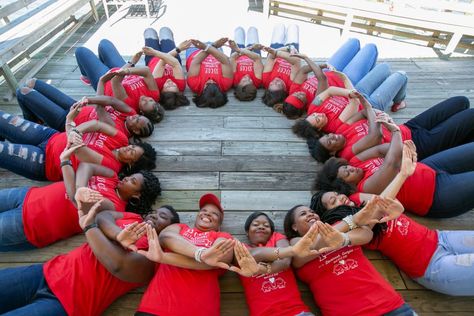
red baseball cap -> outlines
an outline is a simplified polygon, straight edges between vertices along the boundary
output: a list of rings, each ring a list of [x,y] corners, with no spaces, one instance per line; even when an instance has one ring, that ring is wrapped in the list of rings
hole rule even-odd
[[[224,211],[221,205],[219,198],[215,195],[211,193],[208,193],[200,197],[199,204],[200,209],[204,207],[205,205],[210,204],[216,206],[223,215]]]
[[[305,105],[305,104],[303,101],[296,97],[292,95],[289,95],[285,100],[285,102],[289,104],[298,109],[303,109]]]

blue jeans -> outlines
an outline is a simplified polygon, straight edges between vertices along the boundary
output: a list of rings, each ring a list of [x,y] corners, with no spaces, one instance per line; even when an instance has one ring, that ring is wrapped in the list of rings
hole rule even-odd
[[[82,47],[77,48],[75,53],[77,62],[81,73],[89,79],[92,87],[96,90],[100,77],[106,73],[112,68],[117,67],[121,67],[125,64],[125,60],[121,56],[113,44],[113,43],[108,40],[104,39],[100,41],[98,49],[99,57],[98,57],[90,50],[88,48]]]
[[[170,28],[166,27],[162,27],[159,32],[160,32],[159,37],[154,30],[155,37],[145,37],[145,45],[154,49],[162,52],[167,53],[171,51],[177,47],[175,43],[173,34]],[[145,55],[145,63],[148,67],[148,65],[153,56],[149,56]],[[177,58],[181,64],[181,59],[178,53]]]
[[[384,316],[416,316],[417,314],[411,307],[411,306],[406,303],[405,303],[398,308],[388,313],[384,314]]]
[[[373,107],[386,112],[393,103],[398,103],[404,100],[406,96],[406,90],[408,79],[406,73],[399,71],[392,73],[388,64],[383,63],[376,66],[355,85],[356,89],[363,94],[366,98],[373,106]]]
[[[44,277],[43,270],[43,264],[37,264],[23,267],[8,268],[0,270],[0,312],[2,315],[15,316],[39,316],[52,315],[57,316],[68,315],[55,295],[51,291],[48,286]]]
[[[34,249],[37,248],[29,243],[25,235],[23,224],[22,211],[24,200],[27,193],[30,189],[30,187],[22,187],[18,188],[0,189],[0,251],[4,252],[7,251],[16,251]]]
[[[290,45],[294,46],[299,51],[299,30],[297,26],[293,24],[289,25],[285,30],[285,26],[282,24],[277,24],[273,29],[270,47],[276,49],[280,48],[284,46]]]
[[[474,296],[474,231],[438,231],[438,247],[431,260],[423,277],[414,279],[419,283],[427,288],[444,294],[460,296]]]
[[[16,95],[18,102],[22,110],[24,118],[30,121],[36,121],[39,119],[49,126],[58,131],[64,131],[66,118],[70,108],[76,101],[53,86],[48,84],[43,81],[36,79],[33,90],[28,93],[23,94],[19,88]]]
[[[28,121],[16,116],[0,111],[0,134],[10,142],[0,141],[0,167],[7,169],[17,174],[21,175],[30,179],[42,181],[46,180],[45,171],[45,151],[47,143],[52,136],[58,132],[57,130]]]
[[[331,57],[328,61],[328,64],[334,66],[336,70],[340,71],[346,74],[353,84],[356,85],[362,78],[366,76],[375,65],[378,57],[378,52],[377,47],[373,44],[367,44],[361,50],[359,39],[351,38],[338,49]]]
[[[426,216],[442,218],[456,216],[471,210],[474,206],[474,142],[466,144],[442,151],[420,161],[436,171],[436,180],[435,189],[432,206]]]
[[[445,100],[431,107],[427,110],[413,118],[404,124],[411,130],[413,140],[416,146],[419,161],[438,152],[467,143],[474,141],[474,109],[470,109],[469,99],[463,96],[457,96]]]
[[[246,38],[245,31],[241,26],[238,26],[234,31],[234,40],[239,48],[244,48],[252,46],[254,44],[260,43],[259,40],[258,34],[258,30],[254,27],[253,26],[249,27],[248,31],[247,32],[247,36]],[[255,50],[254,52],[258,53],[259,55],[261,54],[260,50]],[[234,52],[233,50],[232,53]]]

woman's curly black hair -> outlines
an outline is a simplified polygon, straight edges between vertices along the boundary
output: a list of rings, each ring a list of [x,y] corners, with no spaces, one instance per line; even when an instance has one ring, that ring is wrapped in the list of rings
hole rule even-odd
[[[169,210],[172,215],[171,222],[171,224],[178,223],[180,222],[180,219],[179,215],[175,209],[170,205],[163,205],[159,207],[161,208],[165,208]]]
[[[146,117],[152,122],[154,123],[158,123],[164,118],[165,112],[164,108],[161,106],[159,102],[155,102],[154,106],[152,111],[148,112],[143,112],[142,114]],[[144,135],[143,135],[138,135],[141,137],[148,137]],[[153,130],[152,130],[148,136],[150,135]]]
[[[355,187],[347,183],[343,180],[338,177],[338,171],[341,166],[349,165],[346,159],[332,157],[325,162],[322,168],[314,182],[312,190],[315,191],[321,190],[328,191],[336,191],[344,194],[349,196],[356,191]]]
[[[129,199],[126,207],[126,211],[140,214],[144,214],[149,213],[158,196],[161,194],[161,188],[159,180],[152,172],[145,170],[141,170],[135,173],[141,173],[144,179],[141,190],[139,198],[135,198]]]
[[[134,140],[134,145],[141,147],[144,151],[143,155],[132,165],[125,165],[121,170],[120,174],[127,174],[129,175],[137,172],[140,170],[153,170],[156,166],[156,158],[157,154],[154,148],[148,143],[137,139]]]
[[[234,89],[234,96],[240,101],[251,101],[255,99],[257,94],[257,87],[252,83],[248,83],[250,84],[242,85],[237,85]]]
[[[296,237],[300,237],[299,233],[291,228],[294,223],[294,213],[298,208],[304,206],[302,205],[297,205],[293,207],[286,213],[284,220],[284,231],[287,238],[289,240]]]
[[[363,206],[359,207],[350,206],[344,205],[339,206],[330,210],[326,209],[322,202],[323,195],[330,191],[318,191],[312,196],[311,203],[311,207],[319,216],[322,222],[333,224],[340,221],[345,217],[349,215],[353,215],[362,209]],[[381,224],[376,224],[372,229],[374,236],[372,241],[376,246],[381,241],[382,235],[387,229],[387,223],[383,223]]]
[[[262,215],[266,217],[269,222],[272,235],[274,233],[275,229],[274,223],[272,219],[265,213],[260,211],[255,211],[257,212],[254,212],[247,218],[245,223],[244,226],[245,232],[248,233],[250,226],[253,220]]]
[[[311,137],[307,139],[307,141],[308,149],[312,157],[317,161],[323,163],[327,161],[328,159],[332,157],[328,149],[324,147],[320,141],[320,138]]]
[[[169,110],[173,110],[181,106],[186,106],[190,104],[190,102],[186,96],[181,92],[162,92],[160,98],[160,103],[163,107],[164,109]]]
[[[272,108],[275,104],[280,103],[284,101],[288,95],[288,94],[284,89],[280,90],[275,90],[271,91],[267,89],[266,89],[262,98],[262,102],[268,106]]]
[[[277,112],[284,114],[288,119],[296,119],[300,117],[305,113],[305,109],[303,108],[297,108],[292,105],[292,104],[285,102],[283,102],[283,103],[275,105],[274,108]],[[278,107],[275,106],[279,105],[278,106]]]
[[[322,133],[318,130],[313,127],[306,119],[302,118],[296,120],[294,126],[293,124],[292,129],[293,133],[300,137],[305,139],[314,138],[318,138],[322,136]]]
[[[214,83],[210,83],[205,87],[200,95],[194,95],[193,100],[197,107],[202,107],[217,108],[223,106],[228,102],[228,98],[226,93],[221,91],[218,86]]]

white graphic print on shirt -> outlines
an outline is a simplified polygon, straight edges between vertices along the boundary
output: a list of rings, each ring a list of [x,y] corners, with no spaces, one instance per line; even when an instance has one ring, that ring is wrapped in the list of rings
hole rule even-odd
[[[282,289],[286,288],[286,281],[282,278],[279,275],[279,273],[276,273],[268,275],[260,276],[256,278],[262,277],[266,279],[262,284],[261,288],[262,292],[267,293],[278,289]]]

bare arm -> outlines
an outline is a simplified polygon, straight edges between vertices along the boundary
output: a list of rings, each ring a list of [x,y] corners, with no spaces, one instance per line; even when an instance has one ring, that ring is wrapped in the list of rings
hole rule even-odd
[[[120,279],[127,282],[146,283],[153,277],[155,270],[155,264],[143,256],[136,253],[127,251],[119,245],[113,242],[106,237],[98,227],[94,227],[87,230],[85,234],[86,239],[94,254],[99,261],[111,274]],[[94,222],[95,216],[97,209],[97,205],[94,205],[90,210],[87,215],[79,211],[81,229],[83,229]]]
[[[380,194],[390,183],[395,177],[397,175],[400,168],[402,157],[402,153],[403,145],[400,130],[398,129],[392,129],[392,139],[389,148],[382,165],[372,176],[368,178],[364,184],[363,188],[363,192],[369,193]]]
[[[374,146],[379,145],[382,139],[382,135],[380,125],[376,120],[375,114],[370,103],[359,93],[357,92],[360,101],[366,111],[367,116],[367,120],[369,127],[368,134],[364,137],[355,143],[352,147],[352,151],[354,155],[356,155],[365,150]]]

